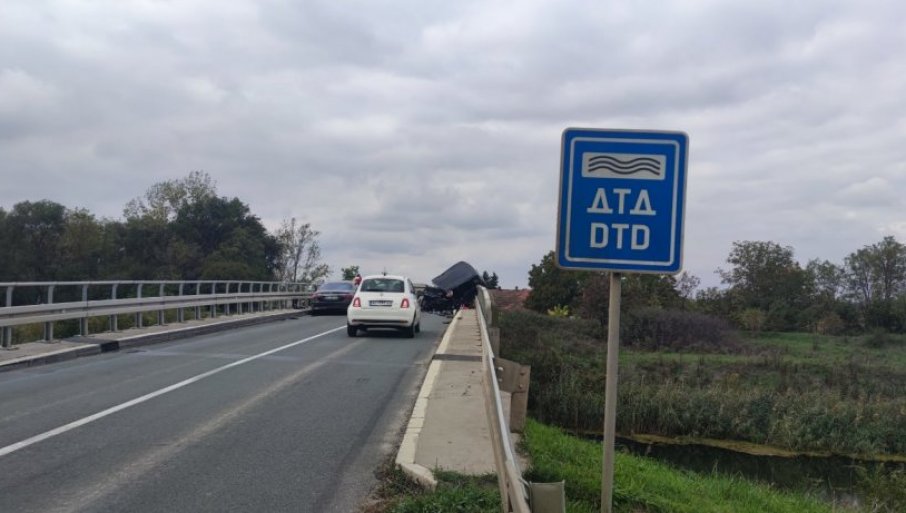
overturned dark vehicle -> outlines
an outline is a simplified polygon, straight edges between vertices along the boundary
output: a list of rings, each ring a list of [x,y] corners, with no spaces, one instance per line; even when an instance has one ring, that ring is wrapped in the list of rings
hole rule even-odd
[[[432,280],[434,286],[429,286],[424,289],[422,300],[422,310],[441,313],[450,313],[463,306],[474,307],[474,302],[477,292],[477,286],[484,284],[482,278],[472,266],[464,261],[460,261]]]

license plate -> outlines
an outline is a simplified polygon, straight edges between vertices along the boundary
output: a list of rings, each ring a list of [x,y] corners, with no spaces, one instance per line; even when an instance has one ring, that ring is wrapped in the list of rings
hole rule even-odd
[[[370,300],[369,302],[369,306],[387,307],[392,306],[392,300]]]
[[[339,297],[337,296],[325,296],[325,299],[328,301],[335,301],[339,299]]]

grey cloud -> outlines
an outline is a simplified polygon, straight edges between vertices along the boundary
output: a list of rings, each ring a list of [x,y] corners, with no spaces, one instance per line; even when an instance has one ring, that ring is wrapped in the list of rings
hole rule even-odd
[[[271,228],[293,215],[321,230],[324,254],[332,265],[410,266],[411,274],[429,278],[461,258],[502,275],[504,284],[525,286],[527,269],[554,246],[560,135],[565,126],[681,129],[692,137],[685,265],[711,285],[733,239],[770,239],[796,247],[800,258],[837,258],[890,232],[902,233],[905,148],[903,144],[906,76],[902,61],[906,9],[897,2],[639,2],[605,5],[593,1],[328,3],[288,1],[97,3],[74,7],[65,2],[12,0],[0,7],[0,162],[4,175],[0,206],[45,197],[107,216],[119,216],[122,205],[154,183],[202,168],[217,180],[222,194],[241,197]]]

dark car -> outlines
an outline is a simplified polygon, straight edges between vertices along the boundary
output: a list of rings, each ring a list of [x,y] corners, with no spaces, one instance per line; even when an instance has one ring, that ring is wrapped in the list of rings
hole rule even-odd
[[[311,297],[311,314],[316,315],[323,312],[330,312],[345,313],[352,300],[355,290],[355,286],[352,282],[346,281],[328,282],[321,285]]]

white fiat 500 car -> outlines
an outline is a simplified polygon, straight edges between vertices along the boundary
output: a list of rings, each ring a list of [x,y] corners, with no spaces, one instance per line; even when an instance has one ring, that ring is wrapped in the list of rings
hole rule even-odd
[[[395,328],[403,331],[404,335],[412,339],[420,329],[420,308],[412,282],[406,276],[382,275],[374,275],[363,278],[347,310],[347,332],[350,337],[355,337],[359,329],[376,328]]]

